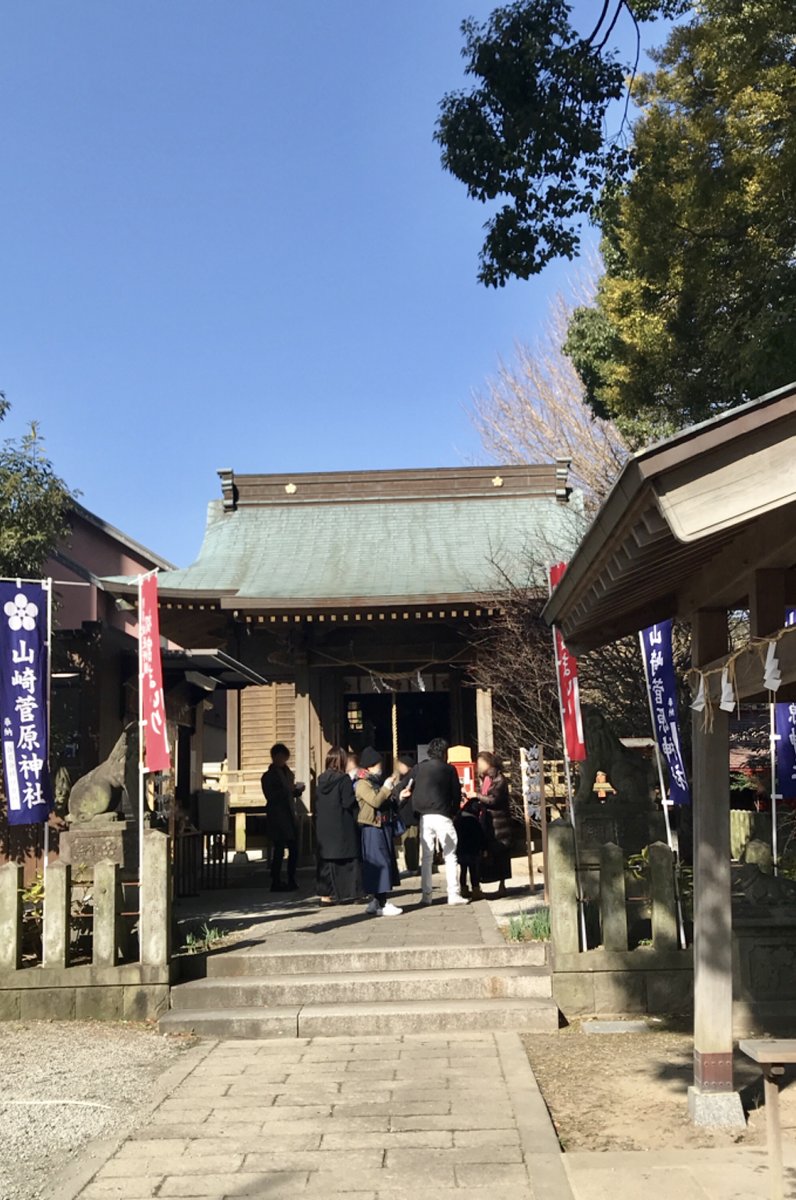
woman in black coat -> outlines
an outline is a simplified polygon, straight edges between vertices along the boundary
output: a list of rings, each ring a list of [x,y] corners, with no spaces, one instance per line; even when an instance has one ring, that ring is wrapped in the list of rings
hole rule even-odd
[[[494,754],[484,751],[479,754],[477,762],[479,782],[478,799],[487,817],[487,843],[488,857],[481,879],[486,882],[499,881],[498,897],[506,893],[505,881],[511,877],[511,851],[513,834],[508,781],[501,771],[500,762]]]
[[[357,899],[363,894],[360,861],[360,834],[358,824],[358,806],[351,777],[346,771],[348,754],[342,747],[333,747],[326,756],[325,770],[318,779],[315,811],[318,864],[317,869],[317,885],[321,903],[329,904]]]

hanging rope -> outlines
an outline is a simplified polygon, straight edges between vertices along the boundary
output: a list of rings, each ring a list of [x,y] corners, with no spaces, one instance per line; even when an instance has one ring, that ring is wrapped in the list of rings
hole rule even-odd
[[[726,657],[721,665],[708,670],[693,667],[682,673],[695,694],[704,700],[703,717],[703,732],[712,732],[714,717],[714,701],[711,695],[710,681],[711,677],[720,676],[727,672],[727,680],[732,688],[737,700],[738,688],[736,674],[738,660],[751,651],[755,651],[760,659],[761,672],[765,670],[766,655],[770,644],[778,645],[781,639],[796,629],[794,626],[786,626],[768,636],[752,638],[744,645]]]
[[[392,748],[393,770],[397,770],[397,760],[399,751],[398,732],[398,696],[397,692],[392,692],[392,707],[391,711],[392,729]]]

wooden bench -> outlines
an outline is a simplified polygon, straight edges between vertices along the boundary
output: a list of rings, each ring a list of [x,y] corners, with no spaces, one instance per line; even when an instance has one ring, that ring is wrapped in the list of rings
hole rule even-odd
[[[784,1072],[785,1065],[796,1064],[796,1039],[746,1039],[739,1042],[740,1051],[762,1066],[763,1073],[770,1180],[770,1193],[772,1200],[784,1200],[782,1144],[779,1105],[779,1082]]]

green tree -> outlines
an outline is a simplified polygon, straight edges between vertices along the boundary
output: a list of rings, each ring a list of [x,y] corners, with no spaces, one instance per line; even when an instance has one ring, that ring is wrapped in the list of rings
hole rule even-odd
[[[567,0],[517,0],[495,10],[484,24],[468,18],[461,25],[466,74],[476,80],[472,88],[449,93],[442,99],[435,137],[442,148],[442,165],[464,183],[470,196],[482,202],[501,204],[485,225],[486,237],[480,256],[479,280],[490,286],[503,286],[510,277],[529,278],[556,257],[573,258],[579,250],[581,228],[608,183],[623,176],[629,162],[620,129],[613,139],[605,133],[608,107],[622,96],[633,64],[622,61],[611,47],[612,34],[623,10],[636,24],[660,16],[675,16],[690,7],[686,0],[603,0],[595,27],[583,35],[570,23],[571,7]]]
[[[634,93],[641,112],[634,128],[632,176],[607,194],[601,213],[605,269],[593,307],[576,311],[565,347],[575,363],[595,413],[612,417],[632,444],[713,415],[737,403],[790,382],[796,375],[796,9],[791,0],[703,0],[698,17],[673,31],[656,57],[657,69],[639,81]]]
[[[33,423],[21,439],[6,439],[0,446],[0,576],[34,577],[39,574],[46,558],[60,539],[68,533],[68,516],[73,497],[63,480],[58,477],[45,453],[37,425]],[[10,404],[0,392],[0,421],[5,417]]]

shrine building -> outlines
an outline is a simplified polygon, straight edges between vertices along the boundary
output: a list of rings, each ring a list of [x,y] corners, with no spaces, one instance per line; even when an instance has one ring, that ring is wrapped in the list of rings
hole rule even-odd
[[[481,637],[507,584],[544,586],[545,566],[575,545],[582,519],[581,497],[568,486],[568,460],[546,465],[237,476],[232,470],[220,470],[221,496],[210,501],[204,541],[197,559],[189,568],[159,572],[161,633],[196,656],[200,673],[200,652],[220,651],[267,683],[229,691],[226,698],[228,787],[233,804],[247,794],[253,803],[274,741],[289,745],[296,776],[313,787],[331,744],[414,752],[434,735],[474,748],[492,748],[491,695],[474,687],[469,674]],[[134,594],[134,579],[105,581],[118,594]]]

